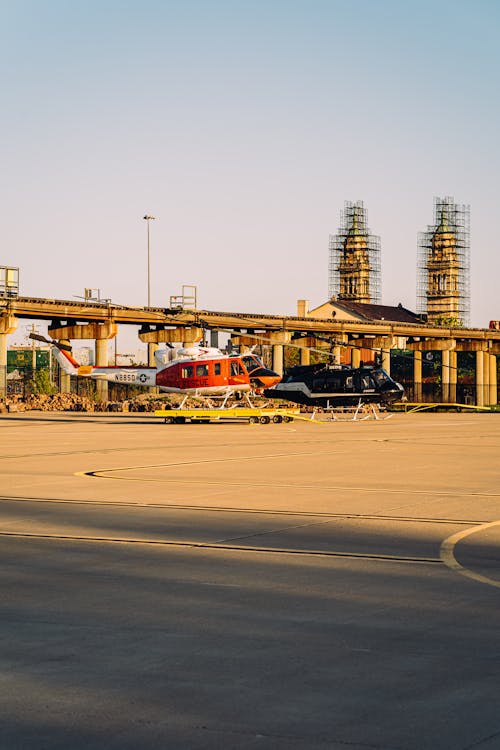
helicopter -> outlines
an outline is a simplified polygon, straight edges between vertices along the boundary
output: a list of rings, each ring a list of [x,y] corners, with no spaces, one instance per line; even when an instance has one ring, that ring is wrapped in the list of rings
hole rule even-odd
[[[266,398],[278,398],[304,405],[329,409],[348,406],[357,406],[364,404],[385,405],[401,399],[405,393],[403,387],[391,378],[383,368],[377,365],[363,366],[355,368],[344,365],[331,365],[320,363],[316,364],[297,366],[287,369],[281,382],[263,391]]]
[[[161,392],[185,395],[183,402],[190,396],[203,399],[214,397],[223,398],[222,407],[226,405],[229,398],[233,397],[237,400],[244,398],[251,404],[248,395],[271,387],[279,382],[281,378],[277,373],[265,367],[261,359],[251,351],[236,355],[227,354],[217,348],[204,346],[176,347],[171,346],[165,349],[159,349],[154,353],[156,367],[116,366],[90,366],[80,365],[72,355],[71,347],[31,332],[30,338],[50,344],[59,363],[66,374],[123,384],[150,387],[158,387]]]
[[[392,378],[380,365],[379,352],[375,349],[374,363],[354,367],[343,364],[320,363],[307,365],[298,365],[286,369],[280,382],[263,390],[263,395],[267,398],[273,399],[277,398],[308,406],[330,409],[353,406],[360,408],[365,404],[372,405],[372,410],[400,400],[404,397],[404,387]],[[333,346],[345,344],[316,334],[315,338],[330,344],[329,356],[333,358]],[[352,344],[346,345],[353,349],[367,350]],[[295,346],[292,342],[287,346]],[[310,351],[314,351],[310,346]]]

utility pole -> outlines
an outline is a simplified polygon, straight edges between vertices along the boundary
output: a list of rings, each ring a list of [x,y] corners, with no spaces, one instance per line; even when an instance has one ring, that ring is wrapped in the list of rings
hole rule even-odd
[[[150,294],[150,221],[156,219],[156,217],[151,215],[146,214],[143,218],[147,223],[147,306],[150,307],[150,301],[151,303]]]
[[[36,343],[34,339],[31,339],[32,353],[32,369],[34,374],[36,368]],[[29,341],[29,333],[39,333],[39,326],[32,323],[31,326],[25,326],[25,330],[27,334],[27,338]]]

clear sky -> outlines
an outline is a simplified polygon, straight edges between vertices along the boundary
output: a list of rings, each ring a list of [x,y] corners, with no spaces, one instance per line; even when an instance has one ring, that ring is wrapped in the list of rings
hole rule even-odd
[[[382,241],[382,302],[415,308],[417,233],[432,223],[433,197],[449,195],[471,206],[471,324],[487,327],[490,318],[500,319],[498,225],[500,98],[499,94],[500,4],[497,0],[356,0],[170,0],[2,0],[0,37],[2,110],[0,125],[2,154],[0,263],[21,267],[21,294],[70,299],[88,287],[101,288],[101,295],[121,304],[142,305],[147,299],[146,212],[159,217],[151,224],[152,304],[163,305],[187,283],[197,284],[199,307],[216,310],[294,314],[299,297],[320,305],[328,296],[328,238],[338,227],[344,200],[364,200],[370,228]]]

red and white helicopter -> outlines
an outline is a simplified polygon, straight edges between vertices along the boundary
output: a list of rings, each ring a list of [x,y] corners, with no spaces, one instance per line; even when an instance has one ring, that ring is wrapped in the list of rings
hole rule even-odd
[[[225,406],[230,397],[244,398],[250,403],[248,395],[276,385],[281,379],[280,375],[265,367],[261,359],[251,351],[238,355],[229,355],[216,348],[202,346],[159,348],[155,353],[156,367],[116,366],[90,366],[80,365],[71,354],[71,347],[33,333],[29,336],[36,340],[51,344],[56,358],[66,374],[123,384],[150,387],[158,387],[160,391],[185,395],[182,405],[189,396],[203,398],[218,397],[223,399],[221,408]]]

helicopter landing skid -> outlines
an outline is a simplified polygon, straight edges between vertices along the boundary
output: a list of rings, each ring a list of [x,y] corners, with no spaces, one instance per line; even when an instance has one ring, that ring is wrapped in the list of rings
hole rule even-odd
[[[330,414],[330,418],[334,421],[363,421],[372,419],[377,421],[390,419],[394,414],[381,415],[380,405],[373,403],[364,403],[360,400],[356,406],[348,407],[334,407],[324,410]]]
[[[226,393],[219,396],[214,395],[208,396],[195,393],[186,394],[177,408],[181,409],[185,408],[185,405],[188,398],[193,398],[201,401],[206,408],[215,409],[213,408],[220,409],[228,408],[228,404],[234,402],[238,402],[240,405],[244,400],[251,409],[253,405],[247,392],[238,392],[238,394],[229,389]]]

